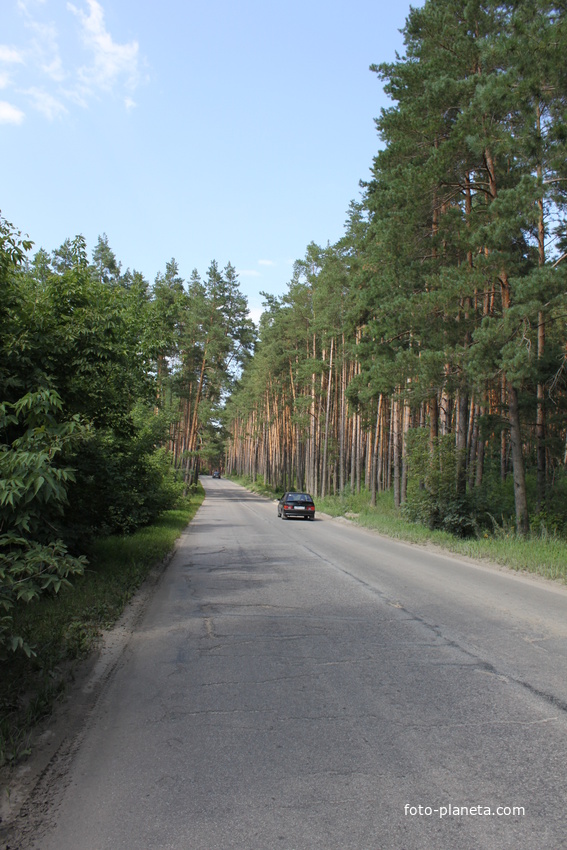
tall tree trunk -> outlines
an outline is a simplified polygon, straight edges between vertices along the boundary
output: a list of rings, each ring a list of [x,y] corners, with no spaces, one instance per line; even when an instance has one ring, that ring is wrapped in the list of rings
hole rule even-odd
[[[433,455],[437,441],[439,432],[439,411],[437,395],[435,395],[430,399],[429,414],[430,420],[429,441],[430,451]]]
[[[399,402],[396,398],[392,405],[392,418],[393,422],[392,429],[393,457],[394,496],[394,503],[396,508],[399,508],[401,503],[401,495],[400,486],[401,482],[400,469],[400,431]]]
[[[507,475],[507,447],[506,432],[504,427],[501,432],[500,459],[500,477],[502,482],[505,482]],[[501,381],[501,407],[503,414],[506,407],[507,387],[506,376],[503,374]]]
[[[188,443],[188,451],[193,455],[192,466],[192,472],[189,478],[189,483],[196,484],[198,477],[198,466],[196,459],[198,424],[198,419],[199,407],[202,395],[207,361],[208,345],[209,340],[207,339],[204,346],[197,392],[194,404],[194,408]],[[188,483],[186,476],[186,484]]]
[[[468,480],[469,491],[473,489],[475,478],[475,470],[477,466],[477,460],[479,444],[479,413],[480,409],[477,401],[472,407],[472,419],[470,431],[470,446],[469,457]]]
[[[361,418],[360,412],[356,414],[356,420],[357,435],[356,444],[356,489],[357,493],[361,493],[362,479],[363,449],[363,436]]]
[[[388,441],[386,449],[387,456],[386,477],[387,482],[385,487],[388,491],[392,488],[393,478],[393,474],[394,440],[393,436],[394,428],[394,398],[390,396],[388,408],[389,421],[388,426]]]
[[[537,510],[540,511],[545,501],[547,481],[546,434],[546,412],[544,384],[540,376],[537,386],[537,414],[536,418],[537,464]],[[545,264],[545,226],[543,197],[539,197],[538,202],[538,264],[541,269]],[[544,356],[545,346],[545,316],[543,311],[538,311],[537,357],[539,366]],[[543,188],[543,169],[541,163],[538,163],[537,174],[540,187]],[[538,135],[541,136],[541,111],[538,103],[537,108],[537,127]]]
[[[523,455],[517,393],[516,387],[508,383],[508,414],[512,455],[516,520],[516,532],[521,535],[526,534],[529,528],[529,520]],[[499,277],[500,282],[503,316],[507,313],[511,306],[510,284],[506,270],[502,270]],[[490,151],[485,149],[485,161],[489,182],[490,194],[494,200],[498,196],[494,162]]]
[[[407,441],[407,437],[410,425],[410,406],[408,401],[404,398],[403,407],[402,442],[402,448],[401,446],[402,456],[401,460],[402,466],[400,492],[400,503],[405,504],[407,500],[408,472]]]
[[[544,385],[540,377],[537,386],[537,408],[536,429],[537,451],[537,510],[540,511],[546,499],[547,475],[546,438],[546,410]],[[541,310],[538,314],[538,335],[537,356],[539,362],[543,359],[545,344],[545,320],[544,315]]]
[[[477,454],[475,480],[475,487],[480,487],[482,484],[484,469],[484,456],[485,446],[484,435],[482,431],[481,423],[479,421],[479,432]],[[485,413],[485,406],[480,406],[480,418],[482,419]]]
[[[345,346],[345,338],[343,333],[342,340],[341,386],[340,407],[340,411],[339,415],[340,419],[339,452],[339,490],[341,494],[344,493],[345,485],[346,461],[346,405],[345,401],[346,379]]]
[[[508,401],[513,468],[514,488],[516,516],[516,529],[518,534],[523,535],[529,531],[529,520],[522,445],[517,393],[516,388],[508,384]]]
[[[463,496],[466,491],[466,451],[467,447],[466,442],[467,438],[468,416],[468,396],[465,390],[461,389],[458,396],[458,417],[457,440],[456,446],[457,452],[457,461],[456,488],[458,496]]]
[[[424,483],[425,488],[430,492],[432,496],[436,496],[436,486],[433,482],[437,481],[438,448],[439,436],[439,407],[437,393],[430,399],[429,412],[429,450],[430,454],[428,479]]]
[[[350,464],[350,487],[351,493],[355,493],[356,479],[356,449],[357,433],[356,420],[357,416],[356,412],[352,418],[351,426],[352,432],[351,441]]]
[[[308,489],[314,496],[318,496],[317,489],[316,462],[316,394],[315,390],[316,382],[316,374],[312,370],[311,381],[311,399],[310,412],[309,447],[308,445],[309,455],[307,463],[308,477],[308,481],[307,485]],[[316,335],[313,333],[312,346],[312,356],[314,364],[316,357]]]
[[[379,446],[380,428],[382,412],[382,393],[380,393],[378,404],[373,447],[371,466],[371,505],[376,506],[377,482],[377,468],[379,464]]]
[[[331,397],[333,356],[334,346],[334,338],[331,338],[330,352],[329,357],[329,367],[327,393],[325,420],[325,428],[322,465],[321,484],[321,496],[324,497],[327,491],[327,455],[328,447],[329,425]]]
[[[512,384],[508,382],[508,412],[512,453],[516,522],[516,530],[518,534],[523,535],[529,531],[529,521],[523,452],[518,404],[517,390]],[[507,311],[511,307],[509,283],[506,273],[504,271],[501,275],[502,297],[503,311]]]

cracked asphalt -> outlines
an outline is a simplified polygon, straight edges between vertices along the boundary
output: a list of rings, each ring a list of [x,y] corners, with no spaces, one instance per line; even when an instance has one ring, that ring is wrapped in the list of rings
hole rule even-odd
[[[567,847],[565,778],[567,759],[567,595],[565,588],[385,539],[344,522],[319,517],[313,522],[278,520],[275,505],[225,480],[203,479],[208,495],[123,649],[64,761],[54,758],[25,814],[30,819],[25,846],[41,850],[410,850],[559,850]],[[496,815],[497,807],[523,807],[524,813]]]

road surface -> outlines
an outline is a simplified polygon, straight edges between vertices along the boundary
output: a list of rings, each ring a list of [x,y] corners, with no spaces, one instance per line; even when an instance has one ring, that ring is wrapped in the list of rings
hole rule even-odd
[[[192,522],[65,760],[54,758],[25,814],[29,825],[20,846],[44,850],[438,850],[555,850],[567,847],[566,793],[567,735],[567,594],[564,588],[385,539],[343,521],[320,517],[314,522],[278,520],[275,505],[225,480],[203,479],[208,497]]]

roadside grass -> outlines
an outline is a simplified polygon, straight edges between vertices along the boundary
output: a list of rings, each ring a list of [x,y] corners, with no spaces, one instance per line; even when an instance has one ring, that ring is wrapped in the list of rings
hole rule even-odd
[[[102,630],[111,627],[120,616],[128,602],[154,568],[162,562],[172,550],[176,540],[195,515],[204,498],[204,490],[199,486],[198,491],[180,502],[177,508],[166,512],[152,525],[127,536],[111,536],[95,540],[84,575],[75,580],[72,587],[62,588],[57,595],[42,598],[19,608],[14,616],[14,631],[25,639],[36,654],[29,658],[22,653],[15,653],[0,664],[0,765],[16,761],[29,753],[29,742],[34,726],[51,713],[54,701],[65,691],[66,684],[72,676],[73,662],[86,657],[95,647]]]
[[[524,571],[567,584],[567,541],[554,534],[543,532],[525,537],[518,537],[514,531],[503,527],[477,537],[462,539],[442,530],[433,530],[422,524],[410,521],[394,506],[393,494],[389,492],[379,493],[375,507],[370,506],[370,494],[366,491],[315,499],[317,510],[335,517],[343,516],[363,527],[369,528],[381,534],[406,542],[424,545],[433,545],[442,549],[478,560],[488,561],[519,571]],[[281,494],[264,484],[259,476],[255,482],[245,477],[230,477],[235,481],[252,490],[268,497],[275,498]]]
[[[283,494],[283,490],[276,491],[272,486],[265,484],[262,476],[257,476],[256,481],[247,476],[242,476],[230,475],[229,479],[241,485],[250,491],[257,493],[271,499],[277,499]]]

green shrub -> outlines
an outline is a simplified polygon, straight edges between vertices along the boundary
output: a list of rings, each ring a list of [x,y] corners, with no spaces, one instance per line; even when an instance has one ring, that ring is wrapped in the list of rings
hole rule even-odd
[[[403,508],[404,515],[412,521],[421,523],[432,529],[440,529],[462,538],[475,536],[481,528],[486,527],[489,522],[484,491],[460,492],[457,486],[458,466],[459,457],[455,447],[454,435],[439,436],[434,442],[432,451],[428,431],[421,428],[410,431],[407,436],[409,479],[407,500]]]
[[[62,406],[58,393],[44,388],[26,394],[16,402],[0,404],[0,658],[10,651],[22,649],[29,655],[31,650],[21,635],[13,634],[13,610],[16,605],[29,602],[47,593],[56,593],[69,582],[69,576],[82,573],[86,562],[85,557],[73,557],[57,534],[58,526],[67,498],[67,486],[73,479],[73,470],[60,464],[60,456],[84,430],[78,418],[65,422],[58,421]]]

